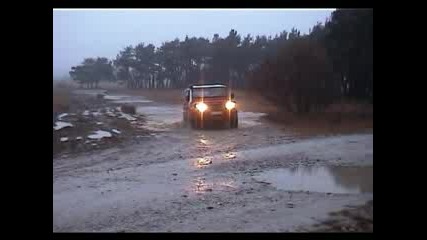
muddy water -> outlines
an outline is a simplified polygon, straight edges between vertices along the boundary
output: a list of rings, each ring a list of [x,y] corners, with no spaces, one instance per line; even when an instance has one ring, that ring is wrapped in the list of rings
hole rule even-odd
[[[108,95],[104,98],[117,104],[131,104],[137,106],[137,113],[147,116],[147,122],[148,128],[151,128],[153,130],[170,130],[177,127],[181,126],[182,120],[182,105],[173,105],[159,104],[140,96],[118,95]],[[239,127],[241,128],[252,127],[261,124],[260,118],[265,115],[264,113],[248,112],[239,112]]]
[[[304,166],[300,167],[296,167],[283,169],[276,169],[263,173],[258,177],[260,180],[272,183],[275,188],[290,191],[305,191],[331,193],[350,193],[354,194],[361,193],[373,193],[373,167],[359,167],[325,166],[319,167]]]
[[[54,231],[181,231],[185,232],[198,231],[290,231],[301,225],[307,226],[326,216],[328,212],[338,210],[347,205],[356,205],[372,198],[373,134],[351,135],[297,140],[273,126],[259,120],[263,113],[239,112],[239,129],[225,130],[190,130],[179,127],[182,120],[182,106],[160,104],[141,97],[132,97],[124,95],[107,95],[106,100],[118,106],[124,103],[135,105],[138,113],[146,116],[146,125],[155,129],[163,129],[164,133],[155,133],[156,137],[138,144],[112,150],[54,161],[53,212]],[[309,195],[299,191],[310,191]],[[323,193],[345,193],[327,195]]]

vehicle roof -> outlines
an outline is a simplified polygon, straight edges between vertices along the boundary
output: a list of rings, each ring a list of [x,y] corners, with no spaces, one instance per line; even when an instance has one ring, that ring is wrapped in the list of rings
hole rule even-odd
[[[204,88],[226,88],[226,86],[221,84],[206,84],[204,85],[193,85],[189,87],[195,89]]]

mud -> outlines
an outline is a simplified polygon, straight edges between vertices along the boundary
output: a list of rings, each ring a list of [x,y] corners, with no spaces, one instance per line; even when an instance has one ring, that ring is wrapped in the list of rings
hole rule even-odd
[[[326,225],[319,226],[323,223],[331,220],[331,213],[345,210],[352,206],[362,205],[373,199],[372,183],[373,167],[373,133],[331,136],[301,137],[276,125],[263,120],[264,113],[239,112],[239,129],[224,129],[192,130],[183,126],[181,122],[182,114],[180,105],[159,103],[143,97],[120,95],[107,94],[103,102],[107,107],[114,108],[120,105],[117,101],[131,101],[137,108],[137,114],[144,116],[143,128],[150,130],[149,134],[134,136],[139,142],[128,142],[124,145],[114,145],[105,149],[78,155],[55,157],[53,164],[53,232],[187,232],[191,231],[206,232],[267,232],[326,231]],[[353,227],[354,231],[371,231],[365,227]],[[330,228],[339,232],[345,229]],[[352,209],[359,213],[363,211]]]

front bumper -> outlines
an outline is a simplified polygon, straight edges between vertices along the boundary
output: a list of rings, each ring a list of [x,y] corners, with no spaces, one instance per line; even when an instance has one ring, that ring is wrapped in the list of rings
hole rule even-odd
[[[230,120],[236,113],[237,115],[237,109],[233,109],[231,110],[214,111],[206,110],[206,111],[202,113],[197,110],[195,110],[191,111],[190,119],[194,121],[194,120],[199,121],[225,121]]]

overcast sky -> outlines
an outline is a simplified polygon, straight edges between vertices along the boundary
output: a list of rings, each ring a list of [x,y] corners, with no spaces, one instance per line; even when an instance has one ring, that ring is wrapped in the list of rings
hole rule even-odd
[[[289,31],[294,26],[303,33],[308,33],[309,29],[318,22],[324,22],[333,10],[322,9],[310,10],[306,9],[296,10],[283,9],[247,10],[204,9],[178,10],[153,9],[149,10],[57,10],[53,9],[53,75],[60,78],[67,76],[71,67],[82,62],[83,58],[90,57],[106,57],[112,59],[127,45],[135,45],[142,42],[151,43],[158,47],[165,41],[170,41],[178,37],[181,41],[187,35],[191,37],[204,37],[211,40],[214,34],[218,33],[221,37],[226,37],[231,29],[235,29],[242,37],[249,34],[253,36],[260,35],[273,36],[285,30]]]

